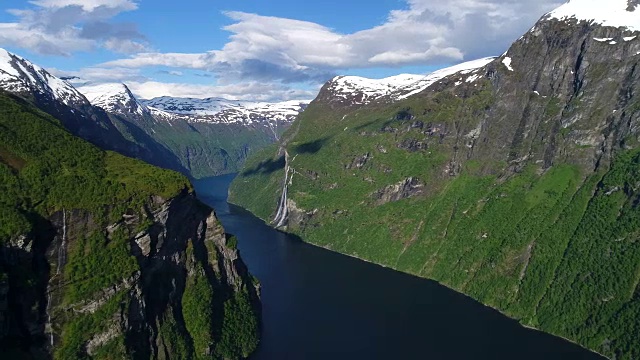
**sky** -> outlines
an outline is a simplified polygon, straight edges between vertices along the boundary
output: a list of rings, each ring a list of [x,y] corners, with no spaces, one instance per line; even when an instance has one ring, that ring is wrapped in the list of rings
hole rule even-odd
[[[57,76],[72,77],[75,85],[123,81],[140,98],[151,98],[161,96],[195,97],[222,97],[233,99],[272,101],[313,99],[322,84],[337,75],[354,75],[379,78],[405,73],[426,74],[440,68],[483,57],[500,55],[542,16],[562,4],[562,0],[322,0],[315,1],[279,0],[0,0],[0,46],[46,68]]]

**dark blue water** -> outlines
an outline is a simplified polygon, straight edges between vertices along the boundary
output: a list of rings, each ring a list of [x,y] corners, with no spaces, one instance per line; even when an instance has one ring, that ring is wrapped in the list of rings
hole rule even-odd
[[[195,181],[195,186],[200,199],[214,207],[227,232],[235,234],[238,238],[241,255],[252,274],[260,280],[262,287],[263,319],[263,332],[260,346],[251,359],[261,360],[308,359],[541,359],[603,359],[597,355],[559,338],[521,327],[517,322],[467,297],[431,281],[418,278],[315,247],[274,230],[247,211],[226,202],[228,187],[234,176],[224,176]]]

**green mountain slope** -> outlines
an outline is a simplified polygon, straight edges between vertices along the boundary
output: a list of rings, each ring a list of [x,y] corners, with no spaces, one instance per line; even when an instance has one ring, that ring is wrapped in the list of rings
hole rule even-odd
[[[58,121],[11,95],[0,94],[0,295],[0,347],[8,358],[37,358],[76,359],[83,358],[112,359],[116,358],[153,359],[241,358],[253,351],[257,345],[259,305],[256,289],[235,248],[210,209],[195,199],[187,179],[176,172],[161,169],[112,152],[105,152],[68,133]]]
[[[638,55],[640,43],[622,40],[615,48],[596,40],[602,37],[629,38],[627,30],[545,19],[515,43],[507,53],[475,73],[459,73],[442,79],[419,94],[398,102],[384,99],[365,106],[334,99],[329,82],[286,134],[280,147],[271,147],[248,160],[245,169],[231,186],[231,200],[267,220],[277,218],[284,182],[286,186],[287,230],[314,244],[443,283],[532,326],[569,339],[608,356],[623,359],[640,358],[640,155],[638,140],[640,125]]]
[[[139,116],[124,116],[120,114],[110,114],[111,119],[126,137],[126,128],[131,127],[142,131],[159,144],[170,151],[180,163],[186,174],[193,178],[202,178],[237,172],[241,169],[244,162],[249,154],[275,142],[274,135],[268,127],[260,125],[224,124],[201,122],[189,122],[183,119],[177,118],[169,120],[155,119],[149,115]]]

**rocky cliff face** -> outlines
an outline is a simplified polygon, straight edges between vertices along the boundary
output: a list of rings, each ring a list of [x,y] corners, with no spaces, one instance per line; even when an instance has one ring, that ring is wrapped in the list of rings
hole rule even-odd
[[[636,94],[638,90],[640,75],[637,70],[640,50],[640,42],[637,38],[638,33],[624,28],[596,26],[583,22],[546,19],[539,23],[511,47],[508,52],[487,68],[485,74],[494,89],[496,100],[484,118],[504,119],[506,124],[501,124],[497,121],[481,121],[476,145],[470,148],[468,157],[479,159],[490,155],[516,164],[525,161],[542,163],[544,168],[563,162],[576,163],[590,170],[610,164],[613,154],[637,140],[639,117]]]
[[[3,347],[19,358],[98,358],[183,359],[194,355],[230,358],[247,356],[257,343],[259,305],[258,290],[236,250],[210,208],[202,204],[190,193],[184,192],[173,199],[151,198],[139,208],[128,209],[108,222],[100,221],[104,217],[85,210],[64,209],[43,220],[39,234],[15,238],[1,250],[1,262],[4,273],[0,285],[0,337]],[[223,338],[229,330],[225,318],[234,317],[250,317],[249,344],[234,344]],[[125,262],[121,264],[113,252],[125,251]],[[200,288],[209,289],[210,293],[198,294]],[[203,325],[194,324],[194,313]],[[119,210],[110,209],[111,216]]]
[[[610,4],[589,0],[573,0],[559,12],[550,13],[513,44],[505,54],[476,67],[447,73],[406,97],[394,92],[367,102],[357,90],[351,99],[332,80],[282,138],[289,157],[284,162],[274,147],[253,158],[231,187],[231,201],[250,209],[263,218],[272,219],[281,199],[286,199],[289,220],[287,229],[309,242],[438,281],[502,311],[526,324],[570,339],[610,357],[629,359],[639,358],[640,300],[639,196],[640,110],[639,85],[640,44],[637,11],[631,2],[617,0]],[[613,20],[632,19],[634,23],[624,27]],[[579,10],[575,15],[565,15],[567,7]]]

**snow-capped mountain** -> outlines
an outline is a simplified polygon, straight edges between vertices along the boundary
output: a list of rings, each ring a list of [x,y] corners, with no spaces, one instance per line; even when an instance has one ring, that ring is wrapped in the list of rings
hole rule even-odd
[[[135,114],[141,116],[149,112],[145,105],[140,103],[125,84],[119,83],[113,83],[109,84],[104,84],[84,86],[80,87],[79,89],[93,105],[101,108],[107,112],[122,115]]]
[[[97,104],[105,105],[106,111],[98,106],[93,106],[83,94],[70,83],[53,75],[41,67],[21,57],[0,48],[0,89],[22,97],[36,107],[57,119],[71,133],[103,149],[115,151],[128,156],[140,159],[152,164],[187,173],[187,169],[181,164],[179,158],[163,145],[144,132],[139,124],[140,117],[124,116],[119,119],[115,119],[106,104],[116,104],[115,97],[124,105],[131,104],[126,97],[128,90],[121,85],[119,89],[113,88],[107,89],[105,97],[95,96],[97,90],[87,92]],[[118,112],[126,107],[120,107]]]
[[[32,93],[37,94],[59,101],[68,106],[88,103],[83,95],[69,83],[54,76],[44,69],[19,56],[0,48],[0,88],[13,93]]]
[[[423,91],[436,82],[448,76],[459,73],[461,77],[459,81],[473,82],[479,77],[473,74],[496,58],[490,57],[459,64],[439,70],[427,75],[420,75],[406,74],[380,79],[371,79],[354,76],[339,76],[331,80],[328,84],[326,88],[333,97],[351,105],[363,105],[371,103],[380,99],[386,98],[391,101],[400,100]]]
[[[308,105],[309,101],[290,101],[274,103],[233,100],[218,98],[199,99],[195,98],[178,98],[165,96],[141,101],[151,112],[155,116],[169,121],[174,118],[197,122],[229,124],[234,123],[249,125],[264,122],[292,122],[303,109]]]
[[[274,122],[292,122],[301,111],[308,105],[309,101],[290,101],[274,103],[245,101],[241,100],[229,100],[221,98],[209,98],[205,99],[191,98],[180,98],[164,96],[148,100],[138,100],[124,83],[109,83],[105,84],[83,86],[79,89],[93,105],[113,114],[126,116],[131,115],[143,116],[148,115],[157,120],[172,121],[184,121],[195,123],[228,124],[253,125],[263,123],[268,124]]]
[[[162,96],[149,100],[145,100],[146,104],[159,110],[178,114],[191,115],[214,115],[222,111],[233,108],[250,106],[252,103],[247,101],[229,100],[222,98],[208,98],[204,99],[194,98],[182,98],[166,96]]]

